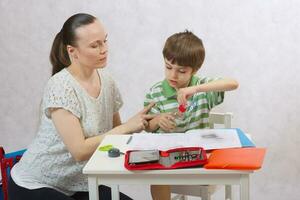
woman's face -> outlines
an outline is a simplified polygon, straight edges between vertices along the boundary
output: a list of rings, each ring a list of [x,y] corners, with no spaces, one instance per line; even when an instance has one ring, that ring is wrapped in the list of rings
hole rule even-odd
[[[77,45],[74,49],[74,58],[81,66],[91,68],[89,69],[101,68],[105,67],[107,62],[108,51],[107,38],[107,34],[102,24],[96,19],[93,23],[86,25],[80,27],[76,29]]]

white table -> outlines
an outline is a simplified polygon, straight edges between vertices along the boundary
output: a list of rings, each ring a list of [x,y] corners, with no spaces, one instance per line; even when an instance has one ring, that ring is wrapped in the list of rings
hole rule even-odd
[[[90,200],[99,200],[98,191],[98,185],[103,184],[108,185],[112,185],[112,200],[119,200],[118,186],[123,184],[127,185],[132,184],[148,184],[171,185],[219,185],[217,184],[226,185],[240,185],[240,200],[249,200],[249,175],[254,171],[224,170],[209,170],[201,168],[194,168],[170,170],[152,170],[130,171],[124,167],[124,154],[116,158],[110,158],[107,153],[96,150],[86,165],[83,169],[83,173],[88,175],[89,196]],[[127,141],[130,135],[110,135],[105,137],[100,146],[111,144],[115,147],[120,149],[124,153],[128,148]]]

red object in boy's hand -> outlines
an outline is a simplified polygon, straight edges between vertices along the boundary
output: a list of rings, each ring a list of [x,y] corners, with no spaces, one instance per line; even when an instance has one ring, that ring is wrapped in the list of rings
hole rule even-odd
[[[178,110],[182,113],[186,111],[186,108],[184,104],[181,104],[178,108]]]

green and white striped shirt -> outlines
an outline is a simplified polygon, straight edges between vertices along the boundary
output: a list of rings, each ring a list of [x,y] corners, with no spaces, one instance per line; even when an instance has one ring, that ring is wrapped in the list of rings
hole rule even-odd
[[[190,98],[188,100],[187,105],[187,109],[183,117],[179,119],[176,119],[177,128],[173,132],[185,132],[192,129],[198,129],[209,128],[209,113],[212,108],[217,105],[223,102],[224,98],[224,92],[200,92],[195,94]],[[154,114],[161,113],[176,112],[178,109],[177,93],[175,89],[168,84],[167,80],[164,80],[157,83],[151,87],[150,92],[146,94],[144,105],[145,107],[151,102],[156,102],[155,106],[148,112]],[[202,77],[192,76],[189,86],[199,85],[201,84],[210,82],[218,79],[214,79],[206,77]],[[163,132],[160,128],[156,132]]]

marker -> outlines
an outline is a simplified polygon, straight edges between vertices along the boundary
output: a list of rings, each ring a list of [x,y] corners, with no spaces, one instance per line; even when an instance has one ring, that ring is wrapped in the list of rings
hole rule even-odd
[[[126,143],[127,144],[129,144],[131,142],[132,138],[132,136],[130,136]]]

